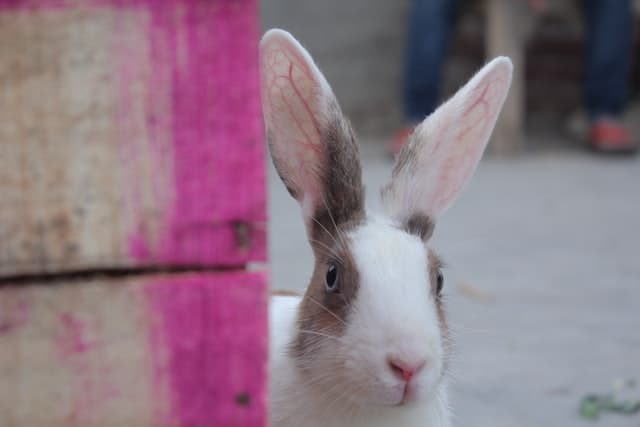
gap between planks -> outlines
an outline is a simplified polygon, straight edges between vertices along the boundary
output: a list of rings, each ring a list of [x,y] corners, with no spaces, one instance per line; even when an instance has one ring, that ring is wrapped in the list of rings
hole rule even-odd
[[[115,268],[83,269],[61,272],[40,273],[30,273],[0,277],[0,288],[9,286],[26,285],[36,282],[45,285],[54,285],[72,282],[77,282],[89,280],[97,278],[114,278],[136,277],[148,275],[173,274],[198,273],[219,273],[239,271],[256,270],[254,269],[248,269],[246,264],[237,264],[239,265],[217,266],[187,265],[181,266],[146,266],[131,268],[125,268],[119,267]]]

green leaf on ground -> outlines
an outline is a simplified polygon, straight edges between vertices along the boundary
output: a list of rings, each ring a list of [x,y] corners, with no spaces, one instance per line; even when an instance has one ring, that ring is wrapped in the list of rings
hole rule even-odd
[[[584,397],[583,398],[580,404],[580,415],[584,418],[591,420],[597,420],[602,412],[612,412],[627,415],[631,415],[640,412],[640,400],[617,400],[612,394],[603,395],[591,394]]]

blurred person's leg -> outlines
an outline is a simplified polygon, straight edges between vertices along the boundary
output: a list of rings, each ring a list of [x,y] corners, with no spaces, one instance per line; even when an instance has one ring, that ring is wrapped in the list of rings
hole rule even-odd
[[[405,119],[409,122],[418,123],[435,110],[438,102],[442,77],[442,70],[452,30],[453,17],[457,3],[457,0],[414,0],[412,9],[410,10],[405,73],[405,85],[404,89],[405,105]]]
[[[624,109],[628,94],[628,73],[630,69],[633,14],[631,0],[584,0],[587,28],[585,99],[591,125],[589,141],[593,148],[604,151],[629,151],[636,147],[630,133],[620,122],[620,117]]]
[[[452,30],[455,11],[460,0],[413,0],[408,16],[409,24],[406,52],[404,80],[404,119],[407,127],[398,132],[389,148],[391,152],[397,152],[406,140],[414,126],[434,111],[438,104],[442,79],[442,71]]]

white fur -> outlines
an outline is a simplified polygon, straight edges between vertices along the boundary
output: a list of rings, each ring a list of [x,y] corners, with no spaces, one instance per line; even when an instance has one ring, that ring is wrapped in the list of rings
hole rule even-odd
[[[421,390],[420,397],[430,397],[440,382],[443,366],[443,348],[441,335],[429,278],[427,250],[420,238],[409,234],[380,218],[367,222],[352,233],[352,252],[360,277],[360,286],[344,338],[355,350],[353,356],[355,360],[351,372],[360,372],[366,376],[378,375],[383,385],[399,383],[387,366],[387,357],[398,358],[409,362],[426,361],[426,366],[413,381]],[[372,401],[377,404],[393,404],[402,399],[402,390],[397,389],[389,396],[382,396],[377,400],[365,397],[357,400]],[[351,379],[355,382],[362,379],[354,374]]]

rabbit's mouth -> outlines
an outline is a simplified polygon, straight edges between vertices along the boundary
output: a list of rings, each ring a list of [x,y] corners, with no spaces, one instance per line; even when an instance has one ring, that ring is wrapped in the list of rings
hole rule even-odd
[[[428,369],[413,378],[407,380],[399,378],[394,378],[390,381],[379,382],[372,384],[368,389],[366,398],[369,405],[377,406],[398,407],[404,407],[422,403],[429,401],[437,395],[441,385],[442,375],[435,369]]]
[[[397,406],[402,406],[416,399],[417,387],[414,383],[410,382],[406,382],[404,385],[402,397],[400,401]]]
[[[425,401],[428,395],[428,389],[423,381],[411,380],[413,381],[395,381],[388,383],[382,383],[378,381],[357,387],[362,391],[359,395],[353,396],[355,405],[363,407],[403,407],[412,405],[412,404]]]

